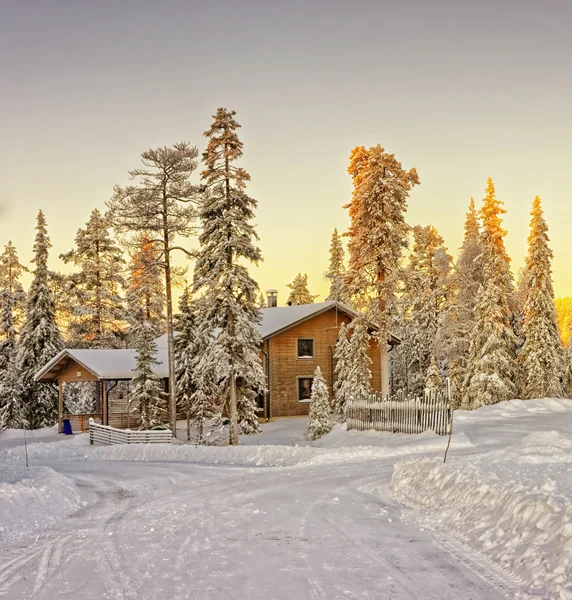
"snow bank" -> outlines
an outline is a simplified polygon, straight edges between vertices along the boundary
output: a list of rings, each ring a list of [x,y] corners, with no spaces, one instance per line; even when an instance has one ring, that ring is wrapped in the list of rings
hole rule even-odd
[[[528,592],[535,597],[572,600],[572,498],[560,493],[554,480],[546,479],[541,486],[529,487],[504,481],[490,474],[486,475],[474,465],[448,465],[429,459],[410,459],[396,464],[392,480],[393,493],[397,499],[410,506],[421,509],[420,520],[429,528],[452,531],[472,548],[483,553],[496,564],[507,569],[525,581],[529,588]]]
[[[398,456],[444,451],[446,438],[435,435],[422,434],[405,436],[392,444],[383,436],[386,445],[368,446],[363,445],[363,436],[361,446],[334,448],[325,448],[313,446],[289,446],[271,445],[226,447],[204,447],[180,444],[144,444],[105,446],[90,446],[88,436],[76,436],[68,442],[51,442],[31,444],[27,447],[30,462],[59,460],[72,461],[116,461],[189,462],[211,464],[274,467],[290,467],[298,465],[312,465],[335,464],[381,459]],[[23,464],[25,459],[24,448],[19,446],[0,450],[0,463]],[[455,440],[455,447],[470,446],[469,440],[463,434],[459,434]]]
[[[11,429],[7,429],[0,432],[0,441],[17,440],[24,440],[24,433],[28,440],[55,437],[57,434],[57,425],[53,425],[55,426],[35,430]]]
[[[557,431],[540,431],[531,433],[518,442],[501,451],[497,452],[494,456],[502,457],[506,459],[512,459],[519,463],[535,464],[568,463],[572,463],[572,438],[568,437]]]
[[[78,510],[81,505],[80,497],[73,482],[69,479],[46,467],[25,467],[4,466],[0,468],[0,541],[13,541],[32,532],[57,525],[62,519]]]

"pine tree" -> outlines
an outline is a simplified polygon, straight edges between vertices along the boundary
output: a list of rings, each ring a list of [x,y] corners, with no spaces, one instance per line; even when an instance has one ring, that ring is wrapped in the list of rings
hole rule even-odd
[[[403,270],[403,279],[402,296],[399,302],[399,308],[401,315],[401,326],[399,332],[402,343],[397,349],[397,353],[402,357],[407,366],[405,389],[419,396],[425,387],[431,355],[436,353],[438,344],[438,334],[443,317],[443,313],[451,299],[451,270],[452,258],[447,252],[442,238],[433,226],[415,226],[413,230],[414,244],[408,265]]]
[[[30,271],[27,267],[23,266],[19,261],[16,249],[10,240],[0,258],[0,289],[5,290],[9,293],[11,300],[13,316],[13,325],[17,331],[20,327],[26,307],[26,294],[20,281],[22,273]]]
[[[286,285],[291,290],[287,300],[287,304],[291,305],[312,304],[317,296],[310,293],[308,287],[308,278],[307,274],[298,273],[290,284]]]
[[[20,333],[19,348],[14,369],[21,382],[21,401],[25,420],[32,429],[54,425],[57,418],[57,389],[53,383],[39,383],[34,381],[35,374],[63,348],[62,338],[55,319],[55,305],[50,283],[48,264],[48,256],[51,245],[47,232],[46,221],[43,212],[38,212],[33,262],[35,266],[33,279],[28,292],[26,314]]]
[[[567,348],[570,337],[572,337],[572,297],[564,297],[555,299],[556,309],[558,320],[559,329],[563,345]]]
[[[146,430],[158,425],[164,424],[168,419],[166,396],[163,390],[161,380],[153,371],[153,365],[157,364],[157,346],[155,340],[156,333],[151,323],[143,318],[134,326],[135,348],[137,352],[136,365],[133,375],[129,397],[129,406],[134,408],[140,413],[140,429]]]
[[[443,383],[440,371],[434,354],[431,354],[429,365],[426,374],[425,388],[434,389],[440,389]]]
[[[505,250],[504,239],[506,232],[502,227],[501,215],[505,213],[501,202],[496,198],[494,184],[489,177],[486,193],[481,212],[483,226],[481,235],[483,276],[483,281],[479,288],[476,305],[464,386],[463,407],[468,408],[476,408],[514,398],[516,393],[515,377],[516,373],[516,363],[515,359],[516,339],[511,322],[513,317],[510,306],[513,301],[514,292],[512,276],[509,266],[510,260]]]
[[[354,187],[352,201],[348,205],[351,224],[348,233],[349,266],[346,278],[350,295],[358,307],[369,309],[371,321],[379,327],[376,335],[379,346],[382,377],[381,385],[383,394],[389,393],[389,380],[387,370],[387,307],[395,291],[402,250],[406,245],[409,228],[405,221],[407,202],[411,189],[420,182],[415,168],[406,172],[394,155],[386,153],[384,148],[378,145],[367,149],[363,146],[355,147],[350,156],[348,171],[352,177]]]
[[[216,332],[216,338],[208,354],[220,375],[220,395],[226,403],[230,419],[229,443],[237,445],[239,429],[244,433],[259,431],[256,413],[256,395],[265,388],[265,378],[259,353],[261,339],[257,326],[261,319],[258,304],[259,287],[249,273],[244,262],[258,264],[262,259],[261,252],[255,244],[258,238],[252,222],[257,202],[246,194],[245,189],[250,177],[244,169],[233,164],[242,156],[243,146],[236,132],[239,126],[234,117],[236,112],[219,108],[209,129],[205,134],[209,141],[203,157],[205,168],[201,175],[206,189],[200,204],[200,217],[203,229],[199,239],[201,246],[196,259],[194,290],[205,292],[199,316],[199,326],[206,337]]]
[[[23,413],[22,401],[15,364],[17,348],[16,343],[16,333],[14,325],[13,302],[13,295],[8,288],[4,288],[0,294],[0,305],[1,309],[0,332],[2,339],[0,343],[0,429],[11,428],[19,428],[24,426],[25,420]]]
[[[209,360],[212,335],[204,336],[204,330],[199,329],[196,315],[201,299],[192,304],[189,289],[185,288],[179,303],[179,312],[176,318],[176,326],[178,334],[175,341],[175,351],[178,395],[180,408],[187,418],[187,442],[191,437],[191,423],[196,426],[198,444],[203,441],[205,423],[218,421],[220,416],[220,407],[216,404],[217,390],[217,382],[212,363]]]
[[[142,235],[139,248],[133,255],[129,268],[126,298],[127,312],[127,318],[131,325],[138,320],[137,315],[141,315],[154,329],[157,336],[164,332],[166,323],[164,283],[162,277],[159,256],[156,246],[152,243],[147,235]],[[131,333],[129,331],[128,342],[133,343]]]
[[[563,384],[565,376],[565,356],[558,330],[553,288],[551,262],[553,254],[549,246],[548,228],[544,218],[540,199],[537,195],[533,203],[528,241],[528,252],[524,278],[526,294],[524,305],[523,333],[524,343],[519,358],[524,379],[523,398],[562,397],[564,393]]]
[[[26,408],[23,404],[22,386],[23,387],[17,362],[17,356],[15,353],[10,359],[0,381],[0,396],[3,400],[0,404],[0,431],[8,428],[21,429],[28,429],[30,424],[27,418],[27,413]]]
[[[121,271],[124,264],[122,252],[109,234],[107,220],[103,218],[99,210],[94,209],[85,228],[78,230],[75,240],[76,247],[70,251],[59,256],[66,263],[71,263],[79,269],[68,277],[71,294],[74,300],[71,311],[71,321],[68,326],[68,336],[71,344],[90,347],[117,347],[121,345],[122,330],[125,316],[120,290],[126,285]]]
[[[327,301],[336,301],[347,304],[349,303],[349,299],[344,280],[346,270],[344,263],[344,249],[341,236],[338,233],[337,229],[334,229],[331,240],[330,249],[330,258],[329,267],[326,276],[330,283],[330,288],[328,296],[326,298]]]
[[[173,280],[176,270],[172,264],[172,255],[177,249],[192,257],[192,253],[174,242],[195,234],[197,189],[190,183],[189,178],[196,169],[198,152],[197,148],[183,141],[172,146],[148,150],[141,155],[143,167],[129,172],[137,184],[124,187],[115,186],[113,198],[107,204],[112,225],[126,246],[138,249],[142,233],[148,235],[158,253],[159,265],[163,271],[165,288],[169,379],[169,418],[172,431],[176,436],[176,404],[177,398],[174,347],[173,306],[172,292]]]
[[[572,335],[569,339],[568,344],[566,348],[566,389],[568,398],[572,398]]]
[[[478,218],[474,200],[471,198],[464,226],[464,237],[451,279],[451,302],[446,306],[438,336],[438,342],[442,349],[442,354],[447,360],[447,372],[451,382],[452,401],[455,407],[459,407],[465,391],[463,387],[469,355],[470,340],[479,288],[483,281],[482,264],[481,258],[482,248]]]
[[[315,440],[321,438],[332,430],[333,426],[329,399],[328,388],[321,371],[319,365],[315,371],[312,386],[310,403],[309,420],[307,428],[307,435],[310,440]]]
[[[344,321],[339,329],[337,342],[335,348],[334,358],[335,362],[335,380],[333,388],[334,392],[334,396],[333,411],[343,417],[345,416],[345,409],[346,401],[351,395],[353,391],[349,386],[351,385],[349,375],[351,364],[349,332]]]

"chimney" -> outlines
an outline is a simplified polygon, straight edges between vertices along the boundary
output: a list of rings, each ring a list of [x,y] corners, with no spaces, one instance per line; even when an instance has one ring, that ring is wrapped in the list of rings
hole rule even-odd
[[[275,289],[270,289],[266,291],[267,297],[267,304],[268,308],[278,307],[277,306],[277,295],[278,291]]]

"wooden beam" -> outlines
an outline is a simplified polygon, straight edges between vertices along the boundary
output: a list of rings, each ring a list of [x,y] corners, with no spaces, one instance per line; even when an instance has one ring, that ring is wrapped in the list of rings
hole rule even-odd
[[[63,383],[58,380],[58,433],[63,433]]]
[[[107,385],[107,381],[102,379],[102,425],[108,425],[108,404]]]

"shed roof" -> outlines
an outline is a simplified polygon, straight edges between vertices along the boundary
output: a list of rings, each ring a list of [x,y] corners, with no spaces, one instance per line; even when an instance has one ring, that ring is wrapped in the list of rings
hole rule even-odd
[[[43,367],[35,376],[35,381],[43,381],[56,380],[59,372],[72,360],[76,362],[99,379],[131,379],[136,366],[136,351],[132,349],[64,349]],[[157,351],[156,359],[158,363],[152,367],[155,374],[162,378],[168,377],[168,366],[167,351],[161,348]]]

